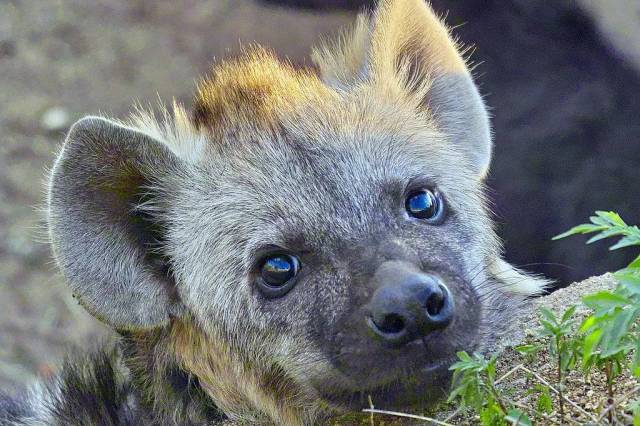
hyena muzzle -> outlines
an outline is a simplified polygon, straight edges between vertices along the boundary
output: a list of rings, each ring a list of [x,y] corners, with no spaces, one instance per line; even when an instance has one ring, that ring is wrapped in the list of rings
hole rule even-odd
[[[0,401],[0,421],[4,424],[213,424],[226,421],[296,425],[323,422],[329,414],[364,408],[369,398],[378,407],[399,408],[429,405],[448,388],[448,367],[458,350],[482,351],[506,330],[528,295],[541,291],[544,282],[521,273],[501,259],[483,188],[491,157],[491,134],[486,109],[459,49],[440,20],[423,0],[384,0],[373,14],[360,16],[351,31],[314,51],[317,72],[296,69],[260,48],[252,48],[238,58],[218,64],[200,84],[191,110],[178,105],[158,116],[140,110],[124,123],[97,117],[85,117],[72,127],[52,170],[48,191],[48,223],[55,258],[79,302],[93,315],[116,330],[117,342],[67,362],[58,375],[22,395]]]

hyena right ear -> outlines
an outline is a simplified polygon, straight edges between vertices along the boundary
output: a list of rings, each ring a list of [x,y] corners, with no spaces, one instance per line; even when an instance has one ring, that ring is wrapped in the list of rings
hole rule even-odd
[[[99,117],[87,117],[74,124],[55,163],[50,178],[48,198],[48,224],[55,257],[74,294],[88,311],[102,321],[121,331],[158,327],[168,323],[170,317],[180,315],[182,308],[166,261],[151,248],[162,238],[158,220],[135,208],[142,202],[158,205],[163,177],[177,170],[179,159],[164,144],[136,130]]]
[[[475,174],[481,179],[485,176],[490,164],[492,146],[488,115],[485,106],[458,47],[451,37],[446,27],[424,0],[381,0],[374,14],[359,16],[354,28],[335,43],[324,45],[314,51],[312,57],[320,69],[321,76],[327,84],[345,90],[363,85],[373,85],[378,93],[396,96],[400,91],[412,95],[421,110],[425,110],[453,145],[465,154]]]

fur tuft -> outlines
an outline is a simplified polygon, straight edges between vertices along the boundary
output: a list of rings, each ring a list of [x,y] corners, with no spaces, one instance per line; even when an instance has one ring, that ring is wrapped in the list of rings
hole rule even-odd
[[[502,259],[497,259],[492,265],[490,269],[490,273],[501,282],[506,283],[505,290],[511,293],[527,296],[535,296],[540,295],[552,286],[553,282],[543,277],[536,276],[521,270],[511,265]]]
[[[176,156],[189,163],[195,163],[201,159],[207,144],[206,137],[200,133],[191,121],[188,113],[181,104],[174,100],[171,111],[159,101],[157,114],[141,106],[136,106],[130,117],[121,124],[135,129],[166,145]]]
[[[237,59],[227,61],[215,66],[209,75],[199,83],[191,118],[196,128],[217,133],[223,130],[230,131],[248,129],[255,132],[256,128],[266,130],[278,129],[280,117],[302,103],[320,102],[331,94],[328,88],[313,74],[307,71],[294,69],[290,64],[278,60],[269,52],[261,48],[254,48]]]

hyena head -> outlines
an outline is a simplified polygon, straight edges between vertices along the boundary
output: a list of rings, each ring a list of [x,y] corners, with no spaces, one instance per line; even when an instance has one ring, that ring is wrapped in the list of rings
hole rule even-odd
[[[74,124],[52,171],[49,198],[49,222],[55,255],[77,298],[96,317],[128,336],[159,336],[148,348],[196,378],[207,397],[232,418],[266,419],[285,424],[303,423],[320,410],[361,408],[369,395],[377,406],[396,407],[429,402],[447,387],[447,368],[458,350],[481,350],[505,329],[525,296],[541,290],[541,283],[502,262],[482,186],[491,158],[491,137],[486,109],[459,50],[440,21],[422,0],[383,0],[374,14],[360,17],[351,32],[313,53],[320,73],[297,70],[259,48],[215,67],[199,86],[193,108],[189,113],[177,104],[162,120],[140,112],[125,124],[92,116]]]

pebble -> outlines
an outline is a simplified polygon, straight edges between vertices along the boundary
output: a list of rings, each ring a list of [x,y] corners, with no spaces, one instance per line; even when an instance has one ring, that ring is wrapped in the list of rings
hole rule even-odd
[[[70,122],[70,115],[67,110],[59,106],[55,106],[50,108],[45,111],[41,118],[41,125],[44,130],[49,131],[58,131],[65,130],[68,126]]]

